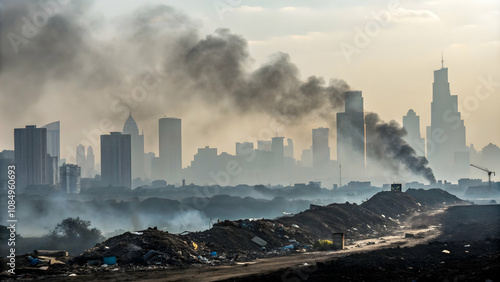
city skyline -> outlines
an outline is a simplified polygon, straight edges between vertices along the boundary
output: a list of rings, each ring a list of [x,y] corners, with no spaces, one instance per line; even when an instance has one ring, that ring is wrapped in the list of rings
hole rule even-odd
[[[421,136],[426,139],[425,127],[430,125],[432,92],[432,70],[439,69],[442,49],[444,52],[444,66],[450,68],[449,77],[453,94],[457,96],[467,131],[467,145],[474,144],[478,150],[491,143],[500,144],[500,132],[483,128],[485,119],[491,120],[493,129],[500,126],[500,115],[494,106],[500,103],[498,95],[491,95],[485,100],[474,100],[476,87],[482,86],[481,93],[498,93],[498,86],[484,83],[498,81],[498,65],[494,50],[498,48],[498,37],[492,30],[499,17],[492,19],[497,7],[488,2],[477,2],[473,9],[465,9],[463,2],[454,4],[467,12],[460,18],[454,18],[445,10],[446,4],[400,2],[398,11],[392,14],[393,21],[376,36],[347,62],[339,47],[342,42],[352,44],[358,26],[362,31],[372,18],[371,12],[388,11],[388,3],[377,2],[373,4],[359,3],[336,6],[330,3],[311,2],[308,7],[295,0],[286,4],[265,2],[245,3],[225,11],[221,19],[212,5],[196,5],[192,2],[179,3],[170,1],[145,1],[151,5],[162,4],[173,5],[178,13],[192,19],[185,29],[197,31],[200,40],[219,27],[227,27],[247,40],[250,56],[256,60],[247,67],[255,69],[269,60],[269,56],[281,51],[289,54],[291,62],[298,66],[300,78],[304,81],[311,75],[320,75],[327,81],[331,78],[344,79],[355,90],[363,91],[366,110],[378,113],[384,121],[395,120],[402,124],[402,116],[411,108],[420,116]],[[93,89],[80,85],[70,78],[70,84],[61,83],[56,76],[48,76],[40,99],[28,104],[32,111],[11,115],[9,109],[2,110],[0,129],[4,132],[30,124],[42,125],[61,119],[61,131],[68,133],[61,136],[61,159],[73,154],[67,151],[86,140],[95,150],[97,160],[99,157],[97,129],[103,134],[119,130],[131,112],[144,133],[145,152],[158,154],[157,119],[165,115],[181,118],[186,129],[183,133],[183,167],[188,166],[197,149],[206,146],[216,147],[223,152],[234,153],[234,142],[260,141],[259,133],[276,130],[270,126],[275,120],[269,113],[255,111],[244,113],[195,98],[179,101],[173,93],[186,90],[162,76],[166,70],[153,63],[156,53],[153,47],[150,57],[135,56],[135,61],[121,60],[131,64],[119,75],[132,78],[123,80],[120,88],[112,87],[109,92],[106,83],[85,73],[81,78],[90,79]],[[302,150],[308,148],[312,139],[306,132],[318,127],[333,128],[332,124],[320,118],[310,116],[296,125],[285,126],[279,134],[294,139],[294,155],[299,156]],[[112,0],[84,7],[86,15],[94,15],[96,10],[103,11],[104,26],[112,27],[112,20],[119,16],[129,17],[140,5],[127,3],[112,12],[102,8],[114,4]],[[262,16],[263,22],[269,21],[270,12],[280,20],[294,16],[303,26],[292,29],[271,25],[259,34],[249,22],[251,15]],[[131,111],[123,106],[133,87],[142,86],[142,79],[149,73],[160,82],[157,86],[149,76],[145,84],[151,85],[147,99],[130,105]],[[406,30],[421,29],[422,24],[428,27],[427,34],[418,33],[413,46],[391,41]],[[345,13],[355,8],[361,11],[355,15],[367,15],[347,19],[344,15],[330,25],[323,15]],[[8,92],[14,89],[6,82],[16,72],[0,75],[2,96],[9,101]],[[30,50],[20,48],[19,54],[14,54],[7,37],[1,44],[7,44],[3,55],[18,58]],[[13,140],[7,135],[1,135],[0,147],[13,150]],[[476,33],[467,43],[462,39],[481,26],[485,32],[481,36]],[[444,26],[466,31],[464,35],[442,32]],[[31,71],[25,71],[26,85],[18,85],[23,92],[30,83]],[[21,27],[16,24],[3,31],[19,32]],[[336,158],[336,145],[331,143],[331,160]],[[13,99],[9,105],[15,110],[20,103]],[[71,95],[56,96],[57,91],[75,93]],[[123,66],[120,61],[110,58],[117,68]],[[384,72],[373,71],[380,64],[384,65]],[[14,61],[5,60],[4,67],[11,65]],[[54,107],[58,110],[48,112],[43,109]],[[337,138],[330,129],[330,140]],[[339,23],[345,23],[346,28],[341,31]],[[378,57],[386,58],[386,62],[378,61]],[[407,52],[392,52],[399,48]],[[309,25],[306,20],[310,21],[318,15]],[[308,13],[299,16],[300,11]],[[94,30],[100,36],[101,30]],[[138,73],[138,80],[132,79]],[[435,42],[428,40],[438,38]]]

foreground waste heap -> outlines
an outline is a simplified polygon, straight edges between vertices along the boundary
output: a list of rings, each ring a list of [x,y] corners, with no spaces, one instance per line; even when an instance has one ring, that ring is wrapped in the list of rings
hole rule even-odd
[[[380,192],[367,201],[360,205],[347,203],[343,204],[333,204],[304,211],[291,217],[285,217],[274,220],[263,219],[253,220],[222,221],[217,223],[209,230],[182,235],[172,234],[152,228],[136,232],[128,232],[108,239],[95,247],[72,259],[71,263],[82,265],[89,262],[102,261],[106,257],[116,257],[116,261],[121,265],[151,265],[186,266],[197,263],[206,264],[220,264],[286,254],[292,250],[307,251],[319,239],[331,239],[332,233],[342,232],[351,240],[384,236],[400,226],[400,221],[417,212],[436,207],[443,204],[458,204],[464,202],[452,195],[437,189],[423,191],[411,190],[405,193]],[[434,197],[427,197],[430,193]]]

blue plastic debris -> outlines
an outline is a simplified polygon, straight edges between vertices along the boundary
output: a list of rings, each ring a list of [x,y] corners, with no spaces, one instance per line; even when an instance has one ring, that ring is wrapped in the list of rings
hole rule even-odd
[[[112,265],[116,264],[116,257],[112,256],[114,257],[104,257],[103,259],[103,263],[108,265]]]

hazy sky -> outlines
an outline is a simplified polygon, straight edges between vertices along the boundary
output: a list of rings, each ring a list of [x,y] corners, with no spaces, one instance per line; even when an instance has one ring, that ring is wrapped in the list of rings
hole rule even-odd
[[[377,112],[386,122],[393,119],[401,123],[403,117],[411,107],[421,118],[421,133],[425,137],[425,127],[430,125],[433,71],[441,67],[441,53],[444,52],[444,65],[449,68],[449,78],[452,94],[457,95],[466,127],[467,145],[473,144],[479,149],[490,143],[500,145],[500,1],[289,1],[240,1],[236,0],[196,1],[131,1],[105,0],[82,6],[85,14],[81,19],[88,32],[86,38],[92,37],[92,44],[84,45],[89,49],[96,48],[101,56],[112,56],[115,62],[127,65],[126,71],[120,71],[123,77],[113,82],[114,86],[128,84],[128,77],[155,67],[151,58],[145,59],[154,41],[131,53],[123,51],[118,46],[140,46],[141,36],[134,37],[134,42],[122,40],[121,35],[129,30],[125,19],[144,5],[153,6],[159,4],[171,6],[189,18],[189,30],[196,30],[200,39],[220,28],[227,28],[248,41],[249,55],[254,61],[246,67],[253,70],[270,60],[277,52],[287,53],[300,72],[300,77],[304,80],[313,75],[323,77],[327,82],[332,78],[343,79],[354,89],[363,91],[365,111]],[[99,121],[110,119],[117,130],[121,131],[126,118],[122,112],[113,112],[113,95],[108,96],[109,84],[94,82],[104,78],[100,75],[96,78],[82,77],[81,86],[48,76],[39,85],[31,89],[31,94],[18,97],[16,86],[2,87],[14,78],[13,74],[7,78],[0,73],[0,149],[13,149],[13,129],[28,124],[43,125],[57,120],[61,120],[61,154],[68,159],[66,147],[74,148],[79,143],[88,139],[84,133],[99,128]],[[158,118],[166,115],[183,119],[183,166],[188,165],[197,149],[206,145],[234,154],[234,143],[268,137],[275,129],[270,123],[273,117],[255,112],[239,115],[232,109],[224,109],[224,101],[208,103],[189,95],[181,104],[178,99],[168,99],[178,90],[172,85],[163,85],[149,94],[146,101],[138,104],[132,111],[140,128],[145,134],[146,152],[158,152]],[[331,127],[328,121],[312,117],[297,125],[284,127],[278,134],[294,139],[296,157],[300,158],[301,150],[310,146],[312,127]],[[16,61],[23,61],[23,51],[16,54],[10,50],[5,37],[8,32],[21,33],[22,20],[18,20],[9,30],[2,29],[2,56],[9,56],[8,65],[17,68]],[[52,57],[41,63],[26,64],[33,73],[51,70]],[[80,70],[102,62],[94,56],[94,60],[86,60],[71,67]],[[483,87],[479,96],[474,97],[476,89],[483,80],[497,82],[488,88]],[[332,158],[336,155],[334,130],[330,130]],[[18,80],[23,82],[23,70],[16,73]],[[29,18],[38,10],[35,6],[25,17]],[[134,87],[133,83],[123,88],[125,92]],[[112,72],[115,66],[103,63]],[[66,55],[64,49],[58,51],[62,58]],[[37,47],[28,45],[30,51],[35,52]],[[162,97],[162,90],[173,93]],[[35,83],[27,79],[25,83]]]

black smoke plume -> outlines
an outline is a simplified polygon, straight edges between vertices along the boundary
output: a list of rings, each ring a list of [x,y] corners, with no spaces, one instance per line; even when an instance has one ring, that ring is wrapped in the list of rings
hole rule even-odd
[[[422,176],[432,183],[436,182],[432,169],[428,166],[428,162],[426,158],[421,156],[417,156],[415,150],[403,139],[407,134],[406,130],[399,126],[398,122],[392,121],[388,123],[382,121],[377,113],[368,113],[365,117],[366,128],[367,158],[371,158],[380,162],[387,168],[398,174],[400,165],[407,169],[414,174]]]
[[[68,143],[78,145],[78,132],[105,117],[114,115],[118,131],[131,110],[135,117],[149,132],[150,140],[155,139],[157,119],[167,113],[193,117],[191,125],[201,128],[195,134],[214,132],[209,127],[218,123],[211,121],[212,113],[200,118],[192,104],[225,114],[224,122],[226,126],[233,120],[241,119],[247,114],[263,113],[293,125],[313,116],[334,124],[335,112],[343,107],[348,84],[344,80],[333,79],[326,83],[324,78],[313,76],[303,80],[297,66],[292,63],[289,54],[276,53],[270,61],[253,70],[247,39],[226,29],[219,29],[203,38],[199,36],[199,24],[174,8],[162,5],[145,7],[110,23],[91,13],[91,1],[60,1],[67,4],[56,5],[59,1],[6,0],[0,3],[0,86],[0,119],[5,120],[15,119],[20,123],[47,119],[47,109],[60,114],[71,127],[74,132],[67,132]],[[375,154],[388,162],[393,159],[404,164],[412,171],[433,180],[432,172],[426,166],[426,160],[415,157],[413,149],[400,140],[404,132],[390,125],[381,124],[375,115],[367,115],[367,122],[375,126],[377,146]],[[134,101],[131,90],[143,85],[148,82],[147,97],[140,101]],[[149,70],[158,66],[162,69],[152,76]],[[34,16],[46,13],[46,19]]]

